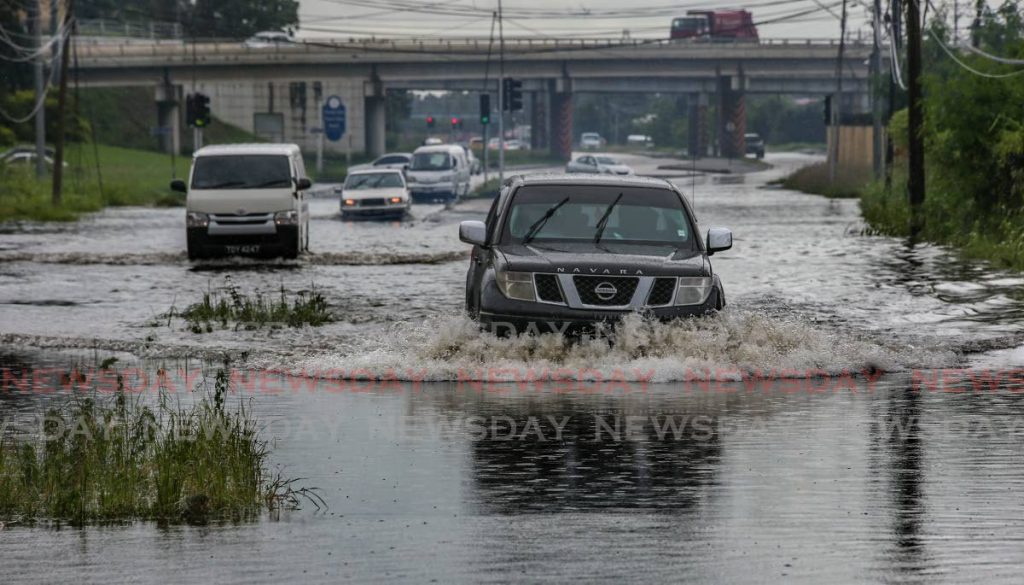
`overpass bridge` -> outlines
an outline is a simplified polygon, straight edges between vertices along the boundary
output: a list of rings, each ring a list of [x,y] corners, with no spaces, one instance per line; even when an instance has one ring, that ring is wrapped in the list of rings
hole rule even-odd
[[[173,127],[166,146],[175,149],[179,141],[182,96],[186,88],[210,94],[215,116],[225,121],[272,138],[313,146],[320,101],[329,95],[340,95],[347,106],[352,149],[379,155],[384,149],[386,91],[393,89],[497,91],[499,63],[497,42],[492,47],[486,38],[389,40],[379,39],[309,41],[255,49],[238,42],[140,41],[115,43],[76,42],[79,82],[86,86],[148,85],[155,87],[160,125]],[[504,75],[522,80],[536,144],[567,158],[572,148],[572,94],[585,92],[686,94],[690,107],[691,127],[704,129],[691,140],[691,147],[706,151],[708,105],[715,104],[716,123],[723,155],[742,155],[745,124],[744,94],[834,95],[838,86],[836,67],[837,40],[765,40],[755,43],[702,43],[641,39],[543,39],[505,39]],[[870,89],[870,44],[847,42],[842,77],[844,111],[868,111]]]

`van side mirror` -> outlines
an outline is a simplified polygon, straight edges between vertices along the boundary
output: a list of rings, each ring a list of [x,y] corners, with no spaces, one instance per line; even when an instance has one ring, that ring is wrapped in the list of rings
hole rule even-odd
[[[313,185],[309,178],[304,177],[297,180],[296,183],[297,190],[303,191],[308,189]]]
[[[470,244],[478,246],[486,246],[486,226],[483,221],[473,220],[460,222],[459,235],[461,241]]]
[[[177,192],[186,193],[187,191],[187,187],[183,179],[175,179],[170,182],[170,189]]]
[[[733,241],[732,232],[728,228],[718,227],[713,227],[708,230],[706,244],[708,256],[716,252],[728,250],[732,247]]]

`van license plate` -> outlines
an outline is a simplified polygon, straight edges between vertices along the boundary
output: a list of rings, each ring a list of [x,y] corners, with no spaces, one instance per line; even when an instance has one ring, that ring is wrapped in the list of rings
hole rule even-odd
[[[258,244],[253,244],[251,245],[226,245],[225,247],[228,254],[236,254],[241,255],[258,254],[262,247]]]

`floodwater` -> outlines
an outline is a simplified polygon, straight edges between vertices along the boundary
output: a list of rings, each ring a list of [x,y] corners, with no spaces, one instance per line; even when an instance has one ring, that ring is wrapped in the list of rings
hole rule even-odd
[[[834,201],[764,187],[768,181],[811,159],[801,155],[777,155],[776,170],[750,175],[679,179],[704,224],[732,227],[736,247],[713,258],[731,306],[717,317],[665,325],[630,320],[616,343],[567,344],[556,338],[498,339],[479,333],[460,315],[466,256],[455,234],[458,220],[483,216],[487,202],[417,207],[408,222],[340,223],[333,198],[314,201],[313,256],[295,263],[235,261],[192,267],[184,260],[182,210],[112,210],[73,226],[9,229],[0,236],[0,363],[21,369],[94,362],[116,354],[120,366],[146,371],[212,368],[225,356],[239,369],[238,399],[252,402],[283,473],[321,491],[329,510],[305,509],[240,525],[163,528],[148,524],[59,530],[13,524],[0,531],[3,582],[452,582],[773,582],[1017,583],[1024,564],[1024,397],[1021,391],[1023,278],[960,259],[946,251],[864,234],[855,201]],[[244,292],[318,288],[328,297],[340,321],[315,330],[193,333],[163,314],[229,284]],[[30,424],[60,393],[0,394],[0,421]],[[657,163],[638,157],[630,160],[644,173]],[[978,393],[983,374],[997,380]]]

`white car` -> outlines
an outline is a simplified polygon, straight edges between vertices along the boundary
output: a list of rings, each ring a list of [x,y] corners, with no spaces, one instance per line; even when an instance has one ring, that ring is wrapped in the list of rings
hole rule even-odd
[[[292,36],[286,32],[278,31],[263,31],[255,34],[244,42],[243,45],[248,48],[272,48],[281,45],[289,45],[294,43]]]
[[[606,145],[606,141],[598,133],[592,132],[581,133],[580,144],[580,148],[587,150],[594,150],[602,148]]]
[[[570,162],[566,168],[566,173],[587,173],[621,175],[631,175],[635,173],[632,168],[610,157],[602,155],[582,155],[575,160]]]
[[[517,139],[505,139],[504,146],[505,151],[513,151],[524,150],[528,148],[526,144]],[[488,146],[489,150],[499,150],[500,146],[499,138],[491,138],[488,142]]]
[[[359,170],[376,169],[394,169],[403,170],[407,168],[411,162],[412,158],[412,153],[388,153],[376,159],[370,163],[354,166],[350,170],[350,172]]]
[[[203,147],[194,153],[188,183],[180,179],[171,182],[172,189],[186,194],[186,220],[188,256],[190,260],[218,254],[297,257],[300,252],[308,250],[309,236],[309,214],[306,192],[312,185],[307,175],[299,147],[294,144],[232,144]]]
[[[335,191],[340,197],[340,208],[342,219],[357,217],[403,217],[411,208],[411,197],[401,169],[371,168],[350,172],[347,177],[345,183]]]

